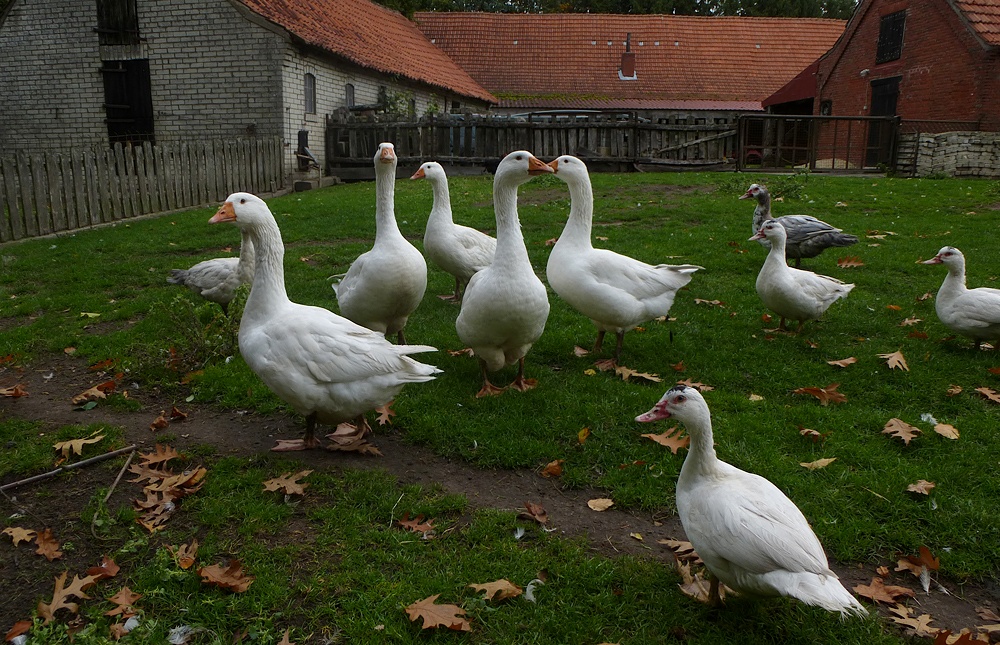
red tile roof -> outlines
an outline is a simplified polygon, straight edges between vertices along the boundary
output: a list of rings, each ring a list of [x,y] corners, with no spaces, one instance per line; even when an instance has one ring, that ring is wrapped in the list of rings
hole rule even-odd
[[[238,0],[253,12],[278,25],[306,43],[335,54],[363,67],[421,82],[465,96],[492,103],[498,100],[439,49],[433,46],[415,25],[404,16],[367,0]]]
[[[972,28],[988,45],[995,46],[1000,45],[1000,0],[953,0],[953,4],[967,20]]]
[[[501,106],[559,102],[589,107],[600,101],[742,101],[757,105],[828,50],[844,30],[844,20],[812,19],[588,14],[512,14],[421,12],[414,17],[423,33],[483,86],[501,98]],[[637,80],[620,80],[618,73],[627,33],[631,33],[631,51],[635,52]]]

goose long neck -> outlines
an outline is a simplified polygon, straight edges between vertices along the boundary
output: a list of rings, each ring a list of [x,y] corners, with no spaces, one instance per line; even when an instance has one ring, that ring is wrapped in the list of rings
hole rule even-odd
[[[525,263],[530,263],[521,230],[517,208],[517,184],[507,181],[500,177],[494,182],[494,199],[497,227],[497,247],[493,266],[507,266]]]
[[[940,294],[959,293],[967,291],[965,267],[964,262],[947,265],[947,273],[945,278],[939,291]]]
[[[765,264],[787,266],[786,261],[786,238],[779,238],[773,239],[769,239],[771,246],[768,255],[765,260]]]
[[[395,218],[394,209],[395,166],[376,169],[376,242],[383,237],[390,236],[394,237],[401,235]]]
[[[696,418],[684,423],[686,429],[690,439],[689,451],[682,466],[680,478],[687,479],[692,477],[711,474],[717,471],[719,462],[714,447],[714,440],[710,414],[706,410]]]
[[[273,220],[250,230],[250,236],[256,257],[256,266],[251,291],[244,310],[244,320],[252,320],[268,309],[289,302],[285,288],[283,262],[284,248],[279,229]]]
[[[571,199],[571,207],[568,221],[560,238],[575,245],[590,248],[592,244],[593,192],[590,181],[574,181],[568,183]]]
[[[450,194],[447,179],[439,179],[431,182],[433,199],[432,214],[435,220],[442,223],[453,223],[452,209],[450,203]]]

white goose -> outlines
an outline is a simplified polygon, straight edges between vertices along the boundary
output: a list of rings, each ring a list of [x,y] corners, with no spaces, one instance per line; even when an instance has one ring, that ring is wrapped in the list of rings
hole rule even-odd
[[[239,285],[252,283],[254,274],[255,256],[253,244],[248,234],[243,231],[239,257],[216,258],[200,262],[187,269],[173,269],[167,281],[172,284],[182,285],[209,301],[217,303],[222,307],[224,314],[228,315],[228,305],[234,298]]]
[[[556,175],[568,185],[571,196],[571,207],[568,220],[549,257],[546,270],[548,283],[556,293],[578,311],[592,320],[599,330],[593,351],[600,351],[606,331],[615,333],[617,340],[612,362],[617,363],[622,347],[624,333],[647,321],[668,314],[678,290],[690,282],[692,274],[703,267],[695,265],[651,265],[608,250],[593,248],[591,241],[593,210],[593,194],[587,166],[577,157],[564,155],[549,163]]]
[[[684,424],[691,440],[676,486],[678,512],[687,537],[713,576],[709,598],[715,606],[721,602],[718,591],[719,580],[739,593],[762,596],[787,596],[843,615],[865,616],[868,612],[847,590],[829,568],[822,546],[803,515],[793,502],[767,479],[744,471],[718,459],[714,447],[710,411],[702,395],[695,388],[679,385],[667,391],[651,410],[637,417],[636,421],[647,422],[673,417]]]
[[[393,345],[379,333],[358,325],[323,308],[295,303],[289,300],[285,289],[283,263],[284,248],[278,227],[268,207],[260,198],[248,193],[233,193],[209,222],[232,222],[251,235],[257,254],[256,271],[239,330],[239,349],[247,364],[276,395],[306,418],[305,439],[279,441],[273,450],[285,451],[319,447],[314,431],[317,423],[333,425],[357,419],[359,433],[363,435],[367,427],[364,413],[391,401],[405,384],[432,380],[440,370],[413,360],[408,354],[435,351],[434,347],[415,345]]]
[[[973,338],[975,342],[975,348],[979,349],[982,341],[1000,341],[1000,290],[983,287],[968,289],[966,285],[965,264],[964,254],[956,248],[947,246],[940,249],[936,256],[923,262],[923,264],[944,264],[948,272],[938,292],[935,304],[936,313],[943,324],[956,333]]]
[[[785,259],[786,230],[777,220],[765,221],[757,233],[748,240],[766,239],[772,244],[756,282],[756,291],[765,305],[781,317],[779,329],[785,330],[785,318],[799,321],[798,331],[805,320],[817,320],[838,299],[845,298],[855,285],[844,283],[837,279],[788,266]]]
[[[400,344],[405,343],[404,328],[409,316],[419,305],[426,289],[427,269],[423,256],[400,232],[394,214],[394,192],[397,160],[392,143],[381,143],[374,157],[376,192],[376,235],[372,249],[358,257],[349,269],[333,287],[343,316],[365,327],[389,336],[396,335]]]
[[[549,309],[546,288],[534,273],[521,232],[517,209],[517,188],[535,175],[552,172],[551,168],[526,151],[516,151],[509,154],[500,162],[495,173],[493,197],[497,224],[497,247],[494,260],[489,266],[474,274],[468,283],[456,323],[456,330],[462,342],[471,347],[479,359],[484,384],[477,397],[499,394],[504,390],[490,384],[488,373],[517,362],[519,366],[517,375],[511,386],[521,391],[535,387],[536,380],[524,378],[524,357],[543,332]]]
[[[433,189],[433,204],[427,223],[424,239],[424,251],[432,262],[455,278],[455,290],[453,298],[442,296],[442,299],[461,300],[462,288],[476,272],[486,267],[492,262],[496,249],[496,240],[488,235],[470,227],[455,224],[453,220],[447,177],[443,167],[437,162],[426,162],[412,175],[410,179],[427,179]]]

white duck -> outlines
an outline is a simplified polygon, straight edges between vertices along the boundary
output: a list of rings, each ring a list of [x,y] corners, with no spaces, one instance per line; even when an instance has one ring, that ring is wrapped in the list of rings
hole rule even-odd
[[[455,278],[455,291],[453,297],[442,296],[442,299],[461,300],[462,288],[475,273],[491,263],[496,250],[496,240],[476,229],[454,223],[452,214],[447,177],[443,167],[437,162],[426,162],[412,175],[410,179],[427,179],[433,189],[433,204],[427,223],[424,239],[424,251],[432,262]]]
[[[775,219],[771,213],[771,197],[766,187],[758,184],[752,184],[744,195],[738,199],[754,198],[757,202],[752,222],[752,232],[756,233],[764,222],[771,220],[781,223],[787,231],[786,254],[787,258],[794,259],[796,267],[800,266],[801,259],[816,257],[826,248],[850,246],[858,242],[858,238],[814,217],[806,215],[786,215]],[[762,238],[759,243],[766,248],[770,248],[770,243]]]
[[[982,341],[1000,341],[1000,290],[983,287],[968,289],[966,285],[965,264],[964,254],[956,248],[947,246],[940,249],[936,256],[923,262],[923,264],[944,264],[948,272],[938,292],[935,304],[936,313],[943,324],[956,333],[973,338],[975,342],[975,348],[979,349]]]
[[[592,320],[599,330],[593,351],[600,351],[606,331],[615,333],[617,340],[612,362],[617,363],[622,347],[624,333],[642,323],[668,314],[678,290],[690,282],[693,273],[703,267],[695,265],[653,265],[607,250],[593,248],[591,241],[593,198],[591,183],[586,165],[576,157],[564,155],[549,163],[556,175],[568,185],[571,196],[571,207],[568,220],[549,257],[546,270],[548,283],[556,293],[578,311]]]
[[[764,223],[756,234],[748,240],[767,239],[772,245],[756,281],[756,291],[765,305],[781,317],[779,329],[785,330],[785,318],[799,321],[798,331],[805,320],[817,320],[838,299],[845,298],[855,285],[844,283],[837,279],[788,266],[785,259],[786,230],[779,222],[772,220]]]
[[[636,421],[647,422],[672,417],[683,423],[691,440],[676,486],[678,513],[687,537],[713,576],[709,599],[716,605],[721,603],[717,587],[720,581],[739,593],[762,596],[787,596],[843,615],[865,616],[868,612],[847,590],[830,569],[821,544],[797,506],[766,478],[744,471],[718,459],[714,447],[710,411],[700,392],[695,388],[679,385],[667,391],[651,410],[637,417]]]
[[[537,385],[535,379],[524,379],[524,357],[543,332],[549,309],[546,288],[534,273],[521,232],[517,209],[517,188],[535,175],[552,172],[551,168],[526,151],[516,151],[507,155],[498,166],[494,178],[494,205],[497,224],[497,249],[492,263],[472,276],[465,291],[460,312],[456,322],[456,330],[462,342],[471,347],[480,362],[484,385],[476,397],[499,394],[504,390],[490,384],[488,373],[517,362],[519,366],[517,375],[511,386],[523,392]]]
[[[212,302],[218,303],[222,307],[224,314],[228,315],[228,305],[234,298],[239,285],[252,283],[254,274],[255,258],[253,243],[247,233],[243,231],[240,252],[237,258],[216,258],[200,262],[187,269],[172,269],[167,282],[188,287],[191,291]]]
[[[408,354],[435,351],[433,347],[417,345],[393,345],[379,333],[356,324],[323,308],[295,303],[288,299],[284,282],[283,258],[284,248],[277,224],[264,201],[250,193],[233,193],[209,222],[232,222],[251,235],[257,254],[257,265],[251,292],[246,303],[239,331],[239,349],[247,364],[277,396],[306,418],[305,438],[301,440],[281,441],[272,450],[300,450],[319,446],[314,430],[317,423],[336,425],[344,421],[357,420],[360,435],[367,429],[364,413],[391,401],[405,384],[432,380],[440,370],[413,360]]]
[[[405,343],[404,328],[408,318],[422,300],[427,285],[427,267],[423,256],[400,232],[394,214],[394,192],[397,160],[392,143],[381,143],[374,157],[376,192],[376,235],[372,249],[358,257],[349,269],[333,287],[343,316],[365,327],[389,336],[396,335],[400,344]]]

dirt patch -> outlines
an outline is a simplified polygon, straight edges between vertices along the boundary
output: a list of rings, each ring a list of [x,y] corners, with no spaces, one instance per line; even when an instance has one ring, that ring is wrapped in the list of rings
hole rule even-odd
[[[377,430],[373,441],[385,455],[380,458],[315,450],[295,455],[311,469],[335,473],[344,469],[381,469],[395,476],[401,484],[439,485],[445,492],[465,495],[471,507],[520,510],[526,500],[540,504],[548,511],[550,525],[565,535],[586,537],[595,553],[609,557],[627,554],[673,563],[671,551],[655,542],[664,538],[684,539],[684,531],[675,515],[610,510],[598,514],[587,507],[587,500],[606,495],[602,490],[564,490],[557,480],[546,479],[529,470],[485,470],[437,456],[427,449],[404,443],[400,430]],[[81,519],[81,513],[97,489],[110,487],[123,460],[116,459],[48,481],[43,485],[25,485],[0,496],[0,513],[26,513],[26,524],[59,527],[60,538],[74,545],[64,558],[48,564],[25,547],[14,548],[9,540],[0,539],[0,628],[30,615],[38,599],[51,593],[52,579],[63,571],[80,572],[97,563],[107,547]],[[150,451],[157,441],[148,426],[159,412],[178,402],[153,389],[130,390],[130,398],[141,403],[141,410],[128,413],[103,404],[87,412],[74,411],[69,402],[74,395],[103,380],[77,359],[55,355],[19,372],[9,368],[0,370],[0,388],[22,382],[31,395],[20,398],[0,398],[0,415],[42,423],[41,432],[50,432],[64,425],[102,423],[123,427],[127,442],[137,444],[141,451]],[[269,450],[276,438],[300,437],[302,420],[288,415],[262,415],[179,402],[189,416],[182,424],[171,426],[174,447],[181,451],[205,444],[213,446],[219,455],[251,456]],[[918,592],[916,612],[932,614],[936,625],[954,631],[984,623],[975,613],[978,606],[1000,611],[1000,585],[973,585],[941,580],[944,591]],[[872,582],[875,565],[830,563],[848,588]],[[110,509],[128,504],[139,492],[123,482],[109,501]],[[914,577],[891,572],[895,562],[880,562],[891,570],[885,583],[920,588]],[[634,532],[644,536],[642,542],[630,536]],[[5,477],[0,485],[17,478]]]

